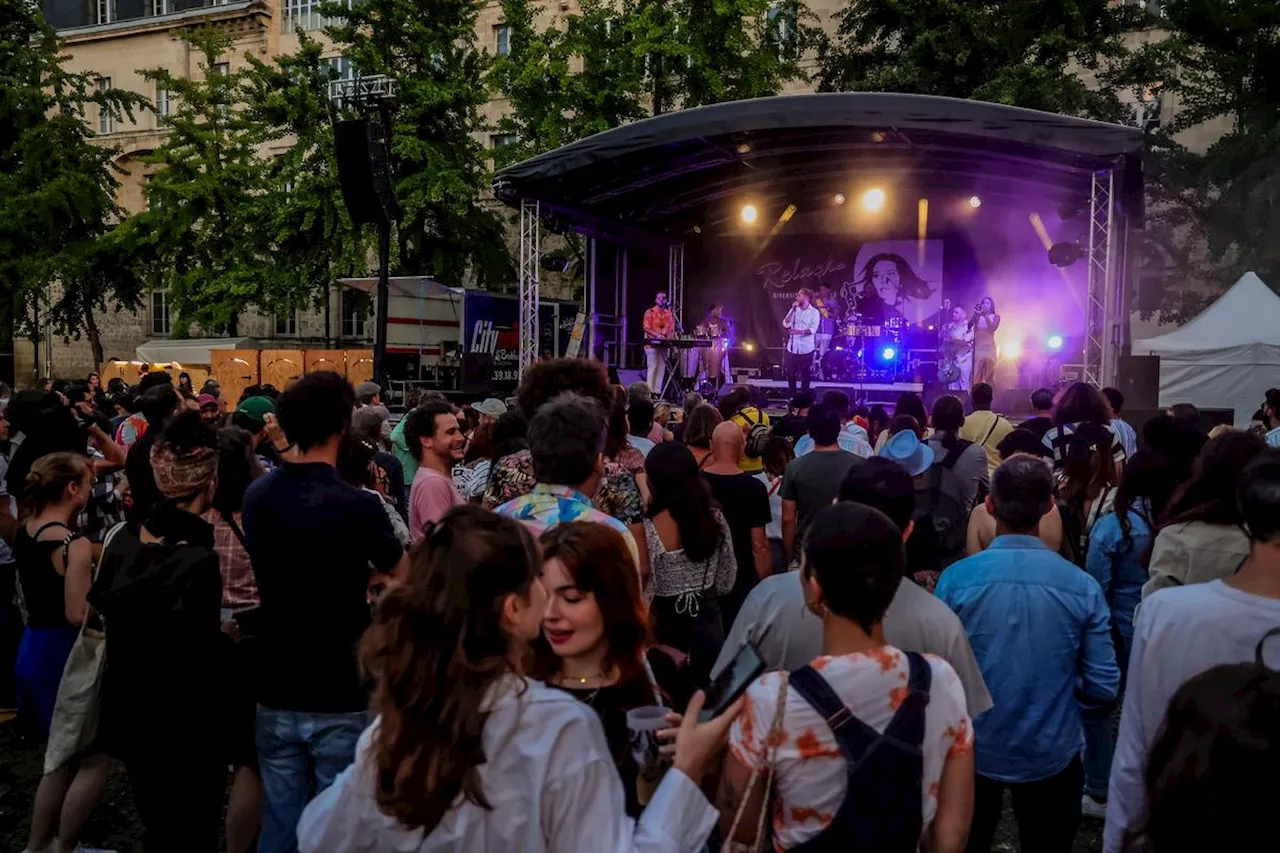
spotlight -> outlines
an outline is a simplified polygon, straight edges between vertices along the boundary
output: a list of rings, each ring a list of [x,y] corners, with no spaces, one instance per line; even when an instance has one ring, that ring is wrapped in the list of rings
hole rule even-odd
[[[750,342],[746,342],[742,345],[745,352],[754,352],[754,344]]]
[[[758,212],[755,206],[750,204],[745,204],[741,210],[741,218],[744,223],[748,224],[752,224],[756,222],[758,216]]]
[[[892,361],[896,356],[896,349],[891,346],[886,346],[881,350],[880,355],[883,361]]]
[[[1064,344],[1064,340],[1062,336],[1054,333],[1053,335],[1049,336],[1046,342],[1049,349],[1054,350],[1060,350]]]
[[[972,209],[977,209],[981,206],[982,202],[981,198],[975,195],[968,198],[968,204]]]
[[[1019,358],[1021,354],[1021,343],[1017,341],[1010,341],[999,347],[999,356],[1009,359],[1014,360]]]
[[[884,190],[876,187],[865,192],[862,197],[861,201],[863,208],[869,212],[879,212],[885,206],[886,196]]]
[[[1048,258],[1051,264],[1058,267],[1066,267],[1074,264],[1084,257],[1085,251],[1078,242],[1060,242],[1052,245],[1048,251]]]
[[[842,205],[846,202],[846,198],[843,193],[836,193],[833,200],[836,205]]]

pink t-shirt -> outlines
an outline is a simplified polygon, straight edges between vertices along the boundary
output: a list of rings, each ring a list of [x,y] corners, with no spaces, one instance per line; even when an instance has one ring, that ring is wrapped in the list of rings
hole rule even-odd
[[[411,486],[409,504],[409,527],[412,538],[415,543],[423,538],[423,528],[429,522],[438,521],[452,507],[461,505],[466,502],[454,485],[451,478],[426,466],[420,466],[416,472]]]

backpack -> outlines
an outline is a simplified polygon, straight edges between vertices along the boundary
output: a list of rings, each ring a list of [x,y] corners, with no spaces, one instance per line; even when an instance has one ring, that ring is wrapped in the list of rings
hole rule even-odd
[[[759,420],[754,421],[746,413],[744,409],[740,409],[736,414],[742,417],[749,425],[746,434],[746,445],[745,452],[748,457],[759,457],[763,455],[765,447],[771,434],[770,427],[763,423],[764,415],[757,409]]]
[[[964,556],[968,523],[968,511],[962,504],[960,497],[962,484],[953,469],[962,454],[973,442],[959,438],[955,446],[926,472],[923,482],[916,487],[916,508],[913,518],[918,528],[924,526],[933,535],[928,537],[936,540],[942,569]]]

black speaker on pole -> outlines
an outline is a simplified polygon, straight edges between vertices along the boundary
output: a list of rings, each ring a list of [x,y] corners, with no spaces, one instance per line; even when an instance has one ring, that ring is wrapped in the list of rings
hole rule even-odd
[[[345,203],[354,223],[387,224],[398,218],[399,213],[389,170],[388,117],[381,113],[372,112],[360,118],[340,121],[334,124],[335,149],[341,187]]]
[[[1136,410],[1155,410],[1159,408],[1160,356],[1148,355],[1119,356],[1117,367],[1117,387],[1125,397],[1125,411]]]

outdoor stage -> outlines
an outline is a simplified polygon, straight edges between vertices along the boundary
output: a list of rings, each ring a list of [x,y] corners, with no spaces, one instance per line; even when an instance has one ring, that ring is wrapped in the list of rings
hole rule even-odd
[[[864,403],[869,406],[879,404],[891,410],[900,395],[906,392],[923,393],[925,385],[920,382],[868,383],[852,383],[832,382],[813,380],[810,385],[810,390],[818,399],[824,391],[839,390],[849,395],[851,401]],[[741,383],[757,388],[763,389],[770,400],[783,403],[783,408],[790,395],[787,382],[776,380],[762,380],[750,377]]]

